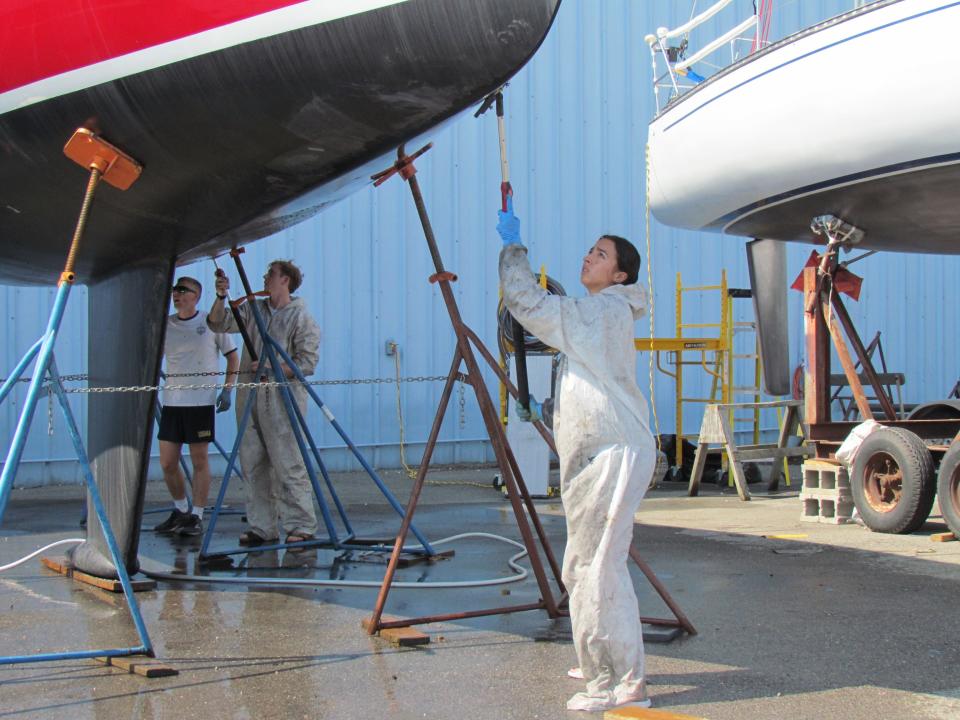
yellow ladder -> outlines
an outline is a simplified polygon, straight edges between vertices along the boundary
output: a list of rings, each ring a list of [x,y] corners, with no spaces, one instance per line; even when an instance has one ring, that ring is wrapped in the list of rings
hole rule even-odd
[[[682,448],[682,437],[697,437],[696,433],[684,434],[683,405],[691,403],[706,404],[730,400],[725,394],[727,385],[725,381],[726,355],[730,335],[727,331],[729,307],[723,300],[727,292],[726,273],[724,269],[720,285],[710,285],[683,287],[681,273],[676,274],[675,303],[675,336],[668,338],[635,338],[636,350],[655,353],[657,370],[675,380],[676,446],[674,464],[678,469],[683,467]],[[718,293],[719,322],[697,323],[683,323],[684,294],[692,293],[714,293]],[[692,367],[700,368],[712,378],[709,396],[705,398],[685,397],[685,369]],[[669,368],[663,366],[661,354],[666,354]],[[702,336],[705,330],[714,330],[713,337]],[[699,331],[695,336],[688,334],[694,330]],[[699,359],[689,359],[693,354]]]
[[[743,403],[746,413],[741,415],[734,414],[734,409],[730,408],[730,421],[732,429],[735,433],[738,425],[749,424],[752,431],[753,444],[760,443],[760,427],[761,413],[759,404],[762,398],[761,377],[762,370],[760,360],[756,322],[752,320],[737,320],[734,311],[734,301],[740,299],[752,300],[752,291],[727,288],[727,302],[728,306],[726,332],[728,352],[726,358],[726,367],[725,382],[728,388],[726,403]],[[752,385],[737,385],[737,361],[750,360],[753,366],[749,368],[752,380]],[[738,336],[752,336],[748,352],[743,352],[743,343],[737,343]],[[752,408],[744,404],[753,403]]]
[[[686,433],[684,429],[684,406],[690,404],[705,405],[719,401],[723,403],[730,403],[729,386],[726,375],[732,333],[730,329],[730,305],[726,300],[728,288],[725,268],[721,273],[720,285],[683,286],[681,272],[676,274],[675,304],[676,338],[688,337],[692,330],[699,336],[714,330],[719,343],[712,357],[712,367],[706,362],[706,353],[701,353],[700,361],[684,359],[684,353],[682,349],[676,351],[673,363],[676,368],[675,401],[676,427],[676,468],[682,468],[682,458],[683,440],[697,437],[697,433]],[[719,293],[719,322],[688,323],[683,320],[684,296],[694,293]],[[684,367],[700,367],[711,377],[709,397],[685,397]]]
[[[728,285],[726,270],[721,270],[720,284],[712,285],[683,286],[681,273],[677,272],[675,290],[675,338],[636,338],[635,343],[636,350],[656,353],[656,364],[659,371],[675,380],[676,445],[674,463],[678,469],[683,467],[683,439],[694,439],[699,437],[698,433],[686,433],[684,426],[684,408],[691,404],[706,406],[712,404],[723,404],[729,408],[731,426],[747,421],[752,423],[754,443],[759,443],[760,409],[755,409],[749,417],[735,417],[731,406],[738,396],[749,395],[755,404],[760,398],[760,364],[755,339],[752,353],[734,352],[736,334],[756,332],[755,322],[735,320],[733,300],[750,296],[749,291],[731,290]],[[716,294],[719,319],[713,322],[684,323],[685,298],[694,293],[705,294]],[[686,396],[685,372],[686,368],[699,368],[711,377],[709,394],[705,397]],[[734,384],[738,362],[746,359],[753,361],[754,386],[738,386]],[[669,368],[663,366],[660,353],[666,353]],[[725,468],[728,460],[724,454],[723,462]]]

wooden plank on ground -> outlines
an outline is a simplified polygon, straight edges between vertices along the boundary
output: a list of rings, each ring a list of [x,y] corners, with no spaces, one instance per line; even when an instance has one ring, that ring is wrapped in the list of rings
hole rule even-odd
[[[430,636],[412,627],[396,627],[394,628],[383,628],[378,631],[378,635],[396,645],[404,647],[412,646],[425,645],[430,643]],[[365,618],[361,624],[364,630],[369,633],[372,625],[371,618]],[[381,622],[392,622],[398,619],[382,615]]]
[[[818,469],[831,470],[844,464],[841,461],[823,458],[812,458],[804,461],[804,466],[809,469]]]
[[[623,707],[606,711],[603,716],[605,720],[705,720],[699,717],[662,710],[648,708],[632,707]]]
[[[71,567],[63,557],[55,558],[41,557],[41,563],[50,570],[79,582],[115,593],[123,593],[123,587],[119,579],[102,578],[84,573]],[[134,592],[146,591],[156,589],[156,580],[131,580],[131,586]]]
[[[951,532],[943,532],[941,533],[935,533],[930,536],[931,541],[936,542],[945,542],[954,541],[958,538]]]
[[[99,663],[120,669],[132,674],[136,674],[148,678],[166,677],[179,675],[179,671],[158,659],[135,655],[123,657],[101,657],[93,658]]]

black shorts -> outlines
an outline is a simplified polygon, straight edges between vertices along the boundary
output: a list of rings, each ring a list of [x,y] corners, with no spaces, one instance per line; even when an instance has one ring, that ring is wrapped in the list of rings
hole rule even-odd
[[[214,440],[215,409],[213,405],[206,406],[166,406],[162,408],[158,435],[158,439],[175,443],[208,443]]]

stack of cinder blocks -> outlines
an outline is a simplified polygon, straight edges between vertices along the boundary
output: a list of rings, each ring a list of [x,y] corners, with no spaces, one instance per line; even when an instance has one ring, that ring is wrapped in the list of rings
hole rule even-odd
[[[801,521],[839,524],[850,522],[854,507],[847,468],[843,465],[835,462],[817,459],[805,461],[802,466],[802,475],[803,479],[800,497],[803,507]]]

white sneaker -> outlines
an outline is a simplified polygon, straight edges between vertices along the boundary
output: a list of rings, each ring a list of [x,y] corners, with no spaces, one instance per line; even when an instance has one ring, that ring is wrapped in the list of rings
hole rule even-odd
[[[569,669],[566,673],[567,677],[577,680],[584,680],[585,678],[581,668],[579,667]]]
[[[614,707],[615,702],[612,693],[605,693],[604,696],[594,696],[590,695],[585,692],[580,692],[571,697],[566,704],[566,709],[571,710],[593,712],[603,712]]]
[[[582,692],[576,694],[569,699],[566,705],[567,709],[591,712],[603,712],[610,709],[631,707],[644,708],[649,708],[653,705],[651,699],[646,697],[631,699],[619,703],[614,694],[607,692],[599,696]]]

